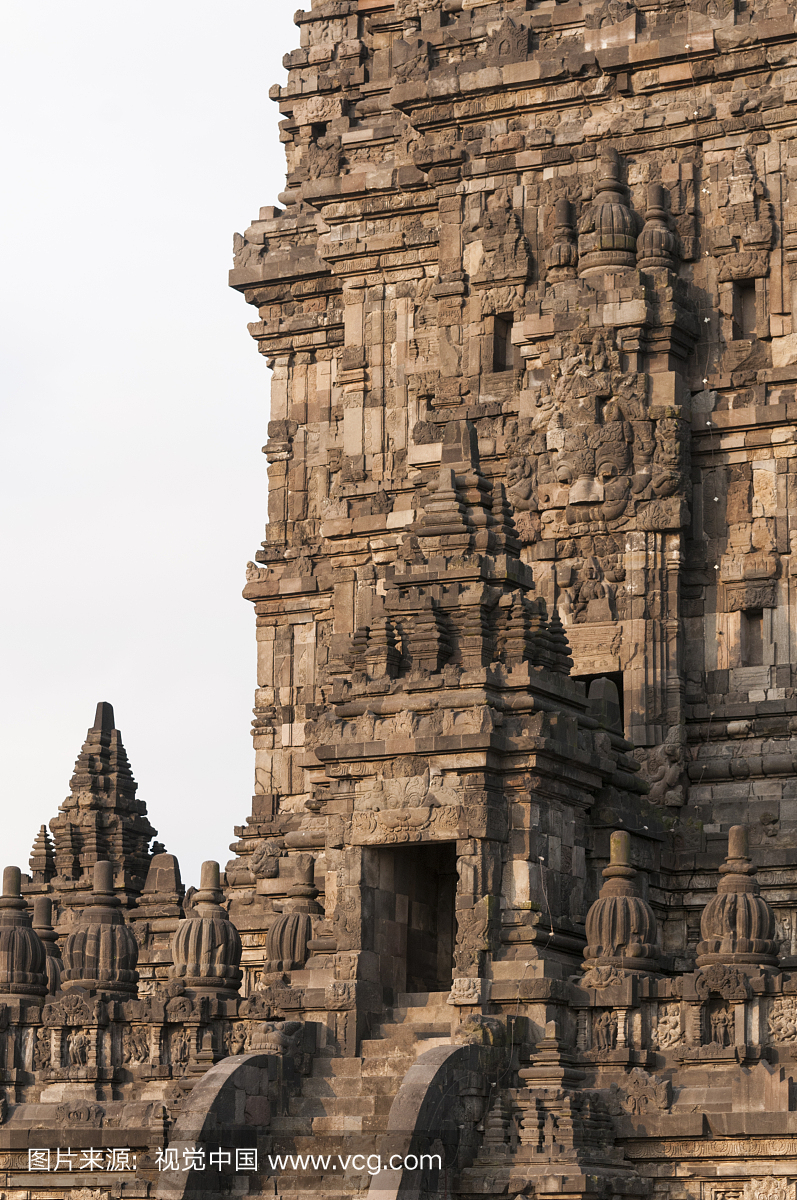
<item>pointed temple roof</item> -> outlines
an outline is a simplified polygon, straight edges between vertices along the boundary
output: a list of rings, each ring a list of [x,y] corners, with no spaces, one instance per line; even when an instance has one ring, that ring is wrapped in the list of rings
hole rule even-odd
[[[70,784],[70,794],[61,805],[58,815],[49,823],[54,842],[55,876],[51,882],[55,890],[69,882],[82,880],[88,885],[95,862],[105,860],[112,862],[117,885],[138,894],[144,886],[150,858],[149,844],[157,833],[148,820],[145,804],[136,798],[137,787],[119,731],[116,727],[111,703],[100,702],[75,765]],[[37,858],[47,858],[39,834],[34,849]]]

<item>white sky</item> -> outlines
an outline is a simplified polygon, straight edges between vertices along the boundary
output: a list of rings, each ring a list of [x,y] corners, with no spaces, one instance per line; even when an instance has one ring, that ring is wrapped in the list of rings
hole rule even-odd
[[[283,187],[284,157],[268,86],[285,80],[281,55],[300,44],[292,19],[298,0],[139,0],[135,5],[94,0],[4,0],[0,9],[1,308],[0,313],[0,483],[3,518],[0,524],[0,796],[3,836],[0,864],[27,866],[34,835],[58,810],[98,699],[111,701],[152,824],[181,864],[185,883],[198,882],[198,864],[207,857],[227,862],[234,828],[251,812],[253,756],[249,731],[255,675],[254,612],[241,597],[245,567],[264,537],[269,373],[245,327],[257,313],[226,286],[233,239]]]

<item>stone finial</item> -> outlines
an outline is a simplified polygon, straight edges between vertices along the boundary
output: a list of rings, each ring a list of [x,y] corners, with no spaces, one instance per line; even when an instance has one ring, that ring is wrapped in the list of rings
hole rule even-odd
[[[637,266],[641,269],[664,268],[674,269],[677,249],[677,238],[668,226],[665,205],[665,189],[660,183],[649,184],[647,200],[646,222],[637,242]]]
[[[105,859],[95,863],[93,875],[93,892],[87,899],[74,930],[66,937],[63,954],[64,968],[61,985],[64,992],[79,986],[89,991],[128,996],[136,993],[138,977],[137,969],[138,947],[133,933],[125,922],[120,902],[114,891],[114,865]]]
[[[201,992],[236,992],[241,979],[240,963],[242,951],[241,937],[221,905],[220,868],[216,861],[202,863],[200,887],[195,894],[185,920],[180,922],[172,940],[173,964],[170,969],[170,976],[182,980],[186,987]]]
[[[33,844],[29,862],[34,883],[48,883],[56,873],[53,842],[46,825],[42,824]]]
[[[578,259],[578,251],[575,238],[571,206],[567,197],[560,197],[556,202],[554,209],[554,223],[553,240],[545,255],[548,282],[556,282],[568,278],[575,278]]]
[[[552,651],[554,655],[554,670],[561,674],[569,676],[573,666],[570,644],[559,614],[558,610],[554,605],[549,623],[551,637]]]
[[[627,202],[627,190],[620,178],[620,161],[616,150],[609,148],[602,153],[593,201],[579,222],[579,276],[583,277],[634,268],[636,262],[636,230],[634,216]]]
[[[311,854],[300,854],[292,860],[294,868],[294,883],[289,887],[282,914],[276,919],[269,930],[266,948],[266,972],[285,972],[303,967],[308,954],[308,943],[312,936],[312,916],[322,913],[316,901],[318,890],[314,884],[314,860]]]
[[[719,870],[721,875],[716,894],[707,904],[701,916],[701,940],[697,947],[697,967],[704,967],[715,963],[752,967],[777,966],[774,915],[765,899],[760,896],[757,882],[753,878],[757,870],[752,864],[749,856],[747,827],[734,825],[729,831],[728,856]]]
[[[25,901],[21,896],[21,872],[17,866],[7,866],[3,874],[3,891],[0,900],[0,1000],[28,998],[40,1002],[47,990],[46,957],[45,947],[32,925]]]
[[[602,872],[605,881],[598,897],[589,910],[586,921],[587,946],[584,951],[585,961],[581,968],[585,971],[597,966],[615,966],[639,972],[650,972],[657,969],[656,920],[650,905],[642,898],[637,881],[638,872],[630,864],[630,834],[626,831],[614,831],[610,841],[610,863]]]
[[[48,896],[41,895],[34,898],[33,913],[33,927],[45,947],[46,959],[47,993],[53,996],[59,990],[63,968],[57,936],[52,925],[52,899]]]

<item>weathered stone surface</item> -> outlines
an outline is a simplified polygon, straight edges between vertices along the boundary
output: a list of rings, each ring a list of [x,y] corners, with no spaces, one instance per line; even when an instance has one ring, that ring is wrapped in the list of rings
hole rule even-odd
[[[266,446],[269,487],[266,537],[246,571],[245,597],[254,605],[258,656],[254,715],[255,795],[222,878],[214,863],[199,892],[185,897],[176,860],[156,844],[108,705],[100,705],[61,813],[37,836],[23,890],[48,953],[40,987],[0,1009],[8,1188],[32,1186],[16,1149],[41,1130],[83,1126],[94,1146],[141,1146],[140,1194],[223,1193],[232,1181],[158,1173],[155,1148],[210,1144],[223,1128],[263,1152],[441,1151],[444,1171],[340,1172],[337,1195],[659,1197],[665,1200],[793,1200],[797,1145],[793,1063],[797,1052],[797,701],[793,671],[797,533],[794,285],[797,280],[794,4],[536,4],[526,0],[317,0],[296,18],[301,48],[287,55],[288,85],[273,87],[287,159],[286,191],[235,239],[232,284],[258,312],[249,330],[273,371]],[[285,1196],[331,1184],[314,1174],[250,1182],[250,1192]],[[91,922],[90,871],[105,859],[103,904],[114,918]],[[8,952],[7,978],[32,972],[21,946]]]

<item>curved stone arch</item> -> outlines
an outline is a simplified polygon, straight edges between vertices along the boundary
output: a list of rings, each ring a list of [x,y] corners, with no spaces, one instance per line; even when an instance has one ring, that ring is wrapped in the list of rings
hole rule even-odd
[[[199,1080],[186,1098],[179,1117],[172,1130],[167,1149],[176,1149],[181,1163],[183,1150],[204,1145],[207,1150],[233,1144],[223,1138],[248,1127],[252,1129],[252,1145],[257,1146],[259,1133],[270,1123],[269,1081],[280,1080],[283,1059],[278,1055],[263,1052],[225,1058],[217,1063]],[[154,1194],[160,1200],[191,1200],[195,1197],[216,1197],[232,1190],[235,1178],[207,1168],[203,1171],[162,1172]]]
[[[392,1104],[381,1154],[383,1163],[389,1163],[393,1155],[401,1156],[442,1153],[445,1171],[447,1154],[460,1149],[464,1126],[474,1128],[482,1113],[468,1112],[463,1096],[473,1093],[474,1075],[483,1077],[495,1059],[490,1047],[466,1044],[439,1047],[422,1054],[409,1069]],[[441,1195],[435,1171],[382,1169],[371,1181],[367,1200],[419,1200],[423,1195]]]

